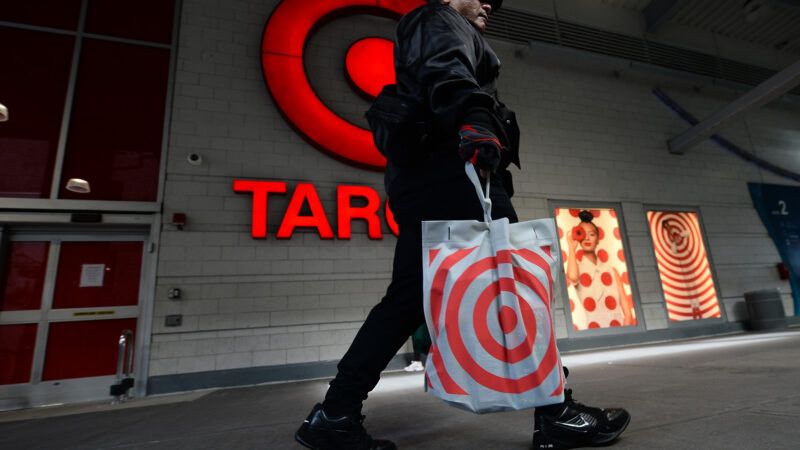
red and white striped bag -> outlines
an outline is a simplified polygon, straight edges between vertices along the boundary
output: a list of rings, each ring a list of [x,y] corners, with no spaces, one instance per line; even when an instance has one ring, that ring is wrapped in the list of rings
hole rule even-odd
[[[553,329],[551,310],[554,283],[561,266],[558,255],[556,227],[552,218],[510,224],[508,219],[491,220],[488,182],[485,195],[472,165],[467,163],[467,172],[484,207],[485,221],[427,221],[422,224],[425,317],[432,341],[425,372],[428,392],[450,404],[479,413],[506,410],[516,410],[563,402],[564,378]]]

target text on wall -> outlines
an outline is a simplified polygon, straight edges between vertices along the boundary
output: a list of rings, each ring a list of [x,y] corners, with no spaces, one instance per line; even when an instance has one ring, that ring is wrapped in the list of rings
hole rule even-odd
[[[339,185],[336,189],[337,196],[336,219],[337,230],[335,235],[316,188],[310,183],[298,183],[291,195],[290,201],[275,235],[279,239],[290,239],[298,229],[314,230],[322,239],[350,239],[352,234],[352,221],[357,220],[365,221],[368,227],[368,235],[370,239],[379,240],[383,238],[380,213],[382,207],[384,219],[392,234],[398,236],[398,228],[387,202],[382,202],[377,191],[371,187],[354,185]],[[271,195],[287,195],[287,183],[282,181],[234,180],[233,190],[238,193],[251,193],[252,199],[251,237],[258,239],[267,238],[268,214],[268,203]],[[356,201],[364,205],[355,206]]]

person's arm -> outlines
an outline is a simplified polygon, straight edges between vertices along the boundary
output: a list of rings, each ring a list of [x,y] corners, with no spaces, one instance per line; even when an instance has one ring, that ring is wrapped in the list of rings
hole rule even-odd
[[[407,48],[401,50],[401,54],[412,60],[403,63],[413,67],[423,91],[424,98],[436,124],[444,130],[457,131],[459,136],[459,154],[463,160],[471,162],[478,168],[493,172],[498,167],[503,147],[498,137],[497,120],[492,117],[497,101],[491,94],[482,90],[477,75],[477,69],[484,51],[482,40],[465,20],[447,7],[435,9],[421,21],[401,41],[407,44]]]
[[[420,24],[411,42],[417,42],[420,57],[418,71],[419,79],[426,92],[426,99],[436,121],[454,130],[465,123],[476,124],[495,132],[491,114],[496,102],[493,96],[482,90],[477,79],[478,53],[475,31],[457,13],[450,11],[446,7],[437,9]]]
[[[579,278],[580,275],[576,257],[576,252],[578,241],[573,240],[569,232],[566,237],[568,247],[567,258],[567,266],[566,277],[569,284],[574,286],[578,284]]]
[[[618,291],[618,296],[623,313],[623,326],[635,325],[635,319],[632,312],[633,308],[632,302],[625,291],[623,282],[616,268],[612,268]]]

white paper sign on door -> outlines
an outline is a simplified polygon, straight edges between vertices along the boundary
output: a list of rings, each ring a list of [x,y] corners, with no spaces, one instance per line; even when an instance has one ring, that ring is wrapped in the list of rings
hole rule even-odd
[[[82,267],[79,287],[102,287],[104,282],[105,264],[83,264]]]

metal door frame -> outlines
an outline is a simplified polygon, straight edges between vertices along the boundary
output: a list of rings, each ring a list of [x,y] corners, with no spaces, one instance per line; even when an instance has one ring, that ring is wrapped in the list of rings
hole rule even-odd
[[[135,395],[144,395],[146,390],[153,297],[153,288],[156,260],[153,241],[153,233],[145,228],[130,228],[116,229],[109,227],[80,228],[44,227],[16,227],[12,225],[5,228],[11,241],[45,241],[50,242],[41,305],[39,311],[18,311],[0,312],[0,324],[33,323],[38,324],[30,381],[26,383],[5,385],[0,386],[0,410],[36,406],[43,404],[98,400],[97,389],[106,389],[115,382],[115,375],[59,380],[42,381],[49,325],[55,322],[108,320],[133,318],[137,320],[136,331],[134,373],[136,380]],[[62,242],[125,242],[142,242],[142,256],[138,300],[137,306],[102,307],[52,310],[61,246]],[[77,312],[89,312],[114,310],[114,316],[102,315],[97,317],[73,315]]]

